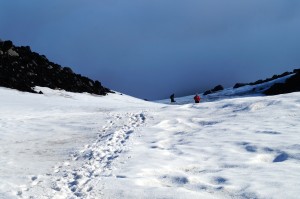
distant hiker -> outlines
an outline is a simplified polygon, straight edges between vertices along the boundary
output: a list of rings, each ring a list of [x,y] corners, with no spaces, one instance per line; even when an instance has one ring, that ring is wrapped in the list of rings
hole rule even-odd
[[[195,103],[199,103],[200,101],[200,97],[197,93],[194,97]]]
[[[175,96],[173,93],[170,97],[171,103],[175,102],[174,98]]]

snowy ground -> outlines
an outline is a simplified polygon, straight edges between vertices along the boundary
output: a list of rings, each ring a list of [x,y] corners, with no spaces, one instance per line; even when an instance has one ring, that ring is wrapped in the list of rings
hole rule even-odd
[[[191,98],[180,99],[181,105],[172,105],[149,102],[118,94],[113,94],[103,97],[86,94],[76,94],[63,91],[55,91],[45,88],[39,88],[46,94],[40,95],[20,92],[0,87],[0,198],[204,198],[299,198],[300,188],[300,93],[295,93],[269,97],[254,96],[250,97],[233,97],[223,100],[220,94],[213,99],[207,98],[200,104],[187,103]]]

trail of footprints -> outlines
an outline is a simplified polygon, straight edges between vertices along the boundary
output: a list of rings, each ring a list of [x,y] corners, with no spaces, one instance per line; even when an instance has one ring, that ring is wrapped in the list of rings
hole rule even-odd
[[[126,149],[126,142],[134,131],[139,127],[145,123],[145,113],[143,112],[138,114],[128,113],[123,115],[119,114],[109,113],[110,118],[115,118],[107,122],[100,132],[97,140],[92,144],[84,146],[84,149],[71,155],[70,160],[62,163],[54,167],[53,173],[47,174],[44,176],[34,176],[30,177],[31,182],[29,186],[22,186],[16,194],[21,198],[70,198],[94,198],[89,194],[93,189],[94,183],[91,183],[92,180],[100,177],[111,176],[113,167],[113,160],[119,157],[122,151]],[[78,162],[84,162],[79,166]]]

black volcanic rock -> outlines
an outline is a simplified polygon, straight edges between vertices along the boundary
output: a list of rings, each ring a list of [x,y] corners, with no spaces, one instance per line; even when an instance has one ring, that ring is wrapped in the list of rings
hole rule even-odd
[[[285,72],[279,75],[273,75],[272,78],[268,78],[264,80],[258,80],[254,82],[248,83],[236,83],[233,88],[237,88],[248,85],[256,85],[268,82],[282,77],[295,73],[295,70],[299,70],[300,69],[295,69],[294,72]]]
[[[3,51],[7,51],[13,47],[13,45],[12,41],[9,40],[7,41],[2,42],[2,49]]]
[[[212,91],[210,90],[208,90],[204,92],[203,95],[207,95],[212,93]]]
[[[237,88],[242,87],[248,84],[242,83],[236,83],[233,88]]]
[[[224,90],[223,86],[222,85],[218,85],[212,89],[212,92],[216,92],[219,91]]]
[[[225,89],[223,87],[222,85],[217,85],[217,86],[210,90],[205,91],[203,94],[204,95],[206,95],[214,93]]]
[[[294,68],[293,73],[300,73],[300,69],[295,69]]]
[[[36,86],[48,87],[54,89],[63,89],[72,92],[86,92],[101,95],[105,95],[111,91],[107,88],[103,87],[99,81],[94,81],[86,77],[74,73],[70,67],[62,67],[59,65],[49,61],[44,55],[39,55],[38,53],[32,52],[29,46],[15,47],[11,41],[0,41],[0,86],[16,89],[23,91],[37,93],[32,88]]]
[[[264,94],[269,95],[273,95],[289,93],[294,92],[300,91],[300,71],[298,70],[293,70],[297,72],[296,74],[287,79],[285,83],[279,83],[275,84],[269,88],[269,89],[264,92]]]

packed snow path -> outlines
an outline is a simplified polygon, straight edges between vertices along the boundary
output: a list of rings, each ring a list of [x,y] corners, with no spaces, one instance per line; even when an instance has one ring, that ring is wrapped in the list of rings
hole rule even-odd
[[[0,87],[0,199],[26,198],[31,197],[37,198],[42,197],[54,198],[68,196],[74,196],[82,194],[82,199],[87,195],[82,187],[83,179],[88,174],[74,176],[74,179],[70,175],[63,177],[67,173],[76,171],[81,174],[88,169],[92,179],[97,173],[92,164],[97,162],[98,174],[103,169],[103,175],[107,175],[114,167],[112,163],[116,161],[118,155],[126,155],[127,145],[132,140],[128,139],[144,124],[145,119],[144,114],[145,110],[157,107],[153,102],[150,106],[144,105],[146,101],[119,94],[115,94],[105,97],[74,93],[44,88],[37,88],[43,90],[43,95],[30,94]],[[78,178],[74,183],[79,185],[74,186],[71,180]],[[99,162],[93,158],[100,158]],[[100,190],[100,188],[88,192]]]
[[[46,198],[98,198],[102,195],[101,188],[102,178],[112,176],[112,172],[114,165],[112,160],[117,159],[122,152],[122,159],[130,158],[125,156],[127,149],[126,143],[129,139],[131,134],[145,123],[145,113],[127,113],[125,114],[109,114],[109,118],[111,118],[99,133],[99,137],[94,143],[84,146],[86,147],[77,153],[72,154],[72,160],[64,162],[62,164],[55,166],[52,174],[50,173],[44,176],[34,176],[31,178],[32,182],[28,187],[22,187],[23,191],[19,191],[18,195],[22,198],[35,198],[39,199]],[[98,186],[95,191],[94,186]],[[80,164],[76,164],[78,160]]]

